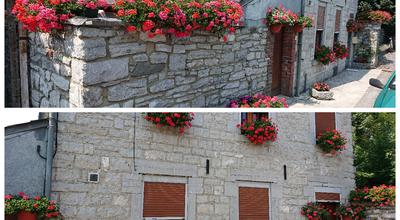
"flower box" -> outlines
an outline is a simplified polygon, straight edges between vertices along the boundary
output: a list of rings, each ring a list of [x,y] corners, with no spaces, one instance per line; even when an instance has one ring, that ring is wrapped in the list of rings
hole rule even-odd
[[[319,100],[333,100],[333,92],[331,91],[319,91],[313,88],[311,90],[311,96]]]

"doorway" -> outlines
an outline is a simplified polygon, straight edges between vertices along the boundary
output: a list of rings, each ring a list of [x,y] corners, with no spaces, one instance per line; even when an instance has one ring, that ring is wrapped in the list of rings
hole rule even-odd
[[[282,47],[283,40],[283,36],[282,32],[274,33],[273,59],[272,57],[272,80],[271,91],[272,95],[277,95],[281,93],[282,70],[282,53],[283,45]]]

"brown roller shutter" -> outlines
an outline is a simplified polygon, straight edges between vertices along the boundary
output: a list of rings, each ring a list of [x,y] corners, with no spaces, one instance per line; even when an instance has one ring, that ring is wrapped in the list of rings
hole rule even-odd
[[[316,135],[326,130],[327,128],[332,129],[336,129],[335,124],[335,113],[316,112],[315,115],[316,133]]]
[[[316,192],[315,195],[317,201],[322,201],[320,200],[329,201],[340,201],[340,194],[338,193],[332,193],[320,192]]]
[[[337,9],[339,10],[336,10],[336,14],[335,25],[335,32],[340,32],[340,28],[341,14],[341,10]]]
[[[239,187],[239,220],[269,220],[269,192],[268,188],[243,187]]]
[[[323,6],[319,6],[318,9],[317,25],[317,29],[324,29],[325,17],[325,7]]]
[[[144,182],[144,192],[143,217],[185,217],[185,184],[173,183]]]

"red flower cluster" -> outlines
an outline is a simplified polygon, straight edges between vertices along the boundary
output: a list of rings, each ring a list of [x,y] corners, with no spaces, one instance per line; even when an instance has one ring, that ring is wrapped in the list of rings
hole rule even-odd
[[[270,25],[277,25],[279,24],[293,26],[297,24],[301,25],[304,27],[312,27],[313,25],[313,18],[310,16],[301,16],[295,13],[290,10],[285,9],[281,3],[279,7],[271,8],[271,7],[267,9],[266,22]]]
[[[64,219],[60,212],[58,204],[57,205],[55,201],[51,200],[44,196],[36,196],[32,198],[28,196],[23,192],[21,192],[17,195],[5,195],[6,214],[11,215],[16,214],[21,211],[30,212],[35,214],[41,219],[47,218],[51,218]]]
[[[386,23],[391,21],[393,17],[392,16],[389,12],[380,10],[375,10],[377,11],[372,11],[368,13],[368,18],[371,22],[380,23]]]
[[[348,205],[340,205],[336,210],[336,214],[337,216],[341,216],[343,220],[347,217],[351,219],[360,220],[366,217],[365,211],[366,209],[364,205],[356,204],[350,204]]]
[[[192,127],[191,121],[194,119],[194,113],[147,113],[147,114],[144,118],[149,121],[153,122],[157,127],[166,126],[175,127],[179,128],[180,132],[180,133],[184,133],[185,129],[185,128],[189,128]]]
[[[369,207],[376,207],[395,206],[395,190],[396,192],[395,186],[387,186],[383,184],[384,185],[378,186],[373,186],[372,188],[364,187],[363,189],[359,189],[353,190],[350,194],[350,200],[352,203],[359,204],[363,204]]]
[[[355,19],[349,19],[347,23],[346,22],[346,27],[348,32],[358,32],[363,30],[365,26],[364,22],[358,21],[353,20]]]
[[[326,83],[321,82],[317,82],[313,84],[313,88],[318,91],[330,91],[330,86]]]
[[[228,104],[227,107],[232,108],[288,108],[288,106],[286,102],[286,99],[284,98],[279,99],[279,98],[275,96],[273,97],[267,96],[260,93],[257,94],[253,96],[245,96],[235,100],[231,100]]]
[[[256,144],[262,144],[266,142],[267,141],[272,142],[276,141],[278,130],[277,126],[269,119],[264,117],[259,120],[248,121],[244,121],[243,123],[237,125],[237,127],[241,129],[243,135],[244,135],[249,139],[251,143]]]
[[[326,153],[330,153],[335,156],[346,148],[345,145],[348,141],[343,137],[341,133],[334,129],[333,130],[327,129],[319,134],[318,133],[317,140],[317,145]]]
[[[16,15],[17,20],[23,24],[23,28],[31,32],[50,32],[53,30],[59,30],[63,28],[62,23],[74,16],[83,14],[85,8],[95,9],[98,8],[108,7],[106,0],[16,0],[12,10],[12,13]]]
[[[316,60],[325,65],[327,65],[336,61],[336,56],[332,49],[328,47],[324,46],[322,46],[316,49],[316,51],[315,56]]]
[[[335,57],[338,59],[344,59],[348,57],[349,56],[349,52],[347,47],[346,46],[339,43],[335,43],[333,49],[334,54],[335,52]]]
[[[311,220],[312,219],[319,220],[324,218],[322,217],[326,217],[329,213],[323,205],[319,204],[314,202],[314,203],[309,202],[307,205],[303,206],[301,210],[301,214],[307,217],[307,219]]]
[[[160,1],[146,0],[117,0],[113,7],[117,12],[117,16],[129,24],[126,31],[132,31],[141,30],[148,33],[149,38],[158,35],[171,34],[177,37],[185,37],[191,35],[192,31],[199,30],[206,31],[223,35],[228,29],[231,33],[235,31],[233,25],[238,24],[240,19],[244,15],[240,4],[232,0],[224,0],[202,1],[193,0],[173,1],[164,0]]]

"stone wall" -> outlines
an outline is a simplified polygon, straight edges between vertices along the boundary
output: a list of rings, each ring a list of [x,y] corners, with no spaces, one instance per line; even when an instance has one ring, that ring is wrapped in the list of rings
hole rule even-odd
[[[358,42],[355,46],[354,54],[354,58],[357,59],[357,50],[370,48],[372,53],[372,55],[370,59],[365,63],[361,63],[354,60],[352,64],[352,67],[357,68],[363,68],[361,69],[368,68],[375,68],[378,63],[379,51],[380,53],[379,48],[382,36],[381,33],[381,24],[367,24],[364,29],[360,32],[357,33],[356,36]]]
[[[351,117],[349,113],[337,113],[337,128],[345,134],[349,141],[347,151],[336,158],[324,156],[315,145],[315,118],[313,113],[270,113],[270,117],[276,122],[280,130],[277,141],[263,146],[256,146],[249,143],[236,127],[240,120],[240,113],[196,113],[192,128],[187,130],[183,136],[178,131],[166,128],[159,128],[143,119],[142,113],[59,113],[58,148],[54,161],[53,196],[60,203],[62,211],[68,219],[142,219],[143,181],[173,181],[177,179],[185,179],[188,188],[186,213],[188,219],[238,219],[238,185],[242,183],[256,183],[268,185],[271,193],[271,218],[282,220],[304,220],[300,213],[300,208],[309,201],[313,201],[315,191],[341,193],[342,202],[346,202],[347,194],[355,187],[351,133]],[[100,183],[87,183],[87,176],[90,171],[100,173]],[[210,159],[210,173],[206,173],[206,159]],[[283,165],[287,165],[287,180],[283,176]]]
[[[305,28],[303,32],[303,45],[301,70],[299,91],[304,92],[311,87],[314,82],[323,81],[343,71],[346,66],[346,60],[339,60],[335,63],[332,63],[328,65],[322,65],[314,59],[315,50],[316,28]],[[348,38],[348,33],[346,29],[346,23],[350,17],[350,14],[356,14],[358,1],[354,0],[349,1],[341,0],[331,1],[322,0],[318,1],[309,1],[309,4],[305,8],[305,15],[311,15],[316,19],[318,16],[318,6],[321,5],[326,7],[325,26],[322,39],[322,45],[324,45],[332,48],[334,40],[335,24],[336,10],[341,8],[341,18],[339,36],[339,42],[347,46]]]
[[[392,220],[396,219],[396,216],[395,207],[380,207],[382,208],[377,208],[371,209],[366,211],[367,216],[366,220]]]
[[[213,34],[197,32],[191,37],[179,39],[171,37],[160,36],[150,39],[143,33],[136,32],[130,34],[126,33],[120,20],[114,19],[94,19],[72,18],[65,32],[57,36],[50,36],[46,34],[31,34],[31,64],[32,104],[36,107],[147,107],[174,106],[178,107],[193,106],[199,107],[224,105],[229,99],[242,95],[253,94],[257,92],[265,92],[267,88],[267,66],[269,61],[266,57],[267,34],[266,27],[253,28],[249,29],[245,28],[237,30],[235,34],[229,35],[227,43]]]

